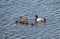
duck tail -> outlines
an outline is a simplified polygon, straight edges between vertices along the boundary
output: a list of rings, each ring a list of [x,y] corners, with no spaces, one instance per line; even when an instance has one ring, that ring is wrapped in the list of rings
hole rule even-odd
[[[42,18],[44,19],[44,22],[46,22],[46,18]]]

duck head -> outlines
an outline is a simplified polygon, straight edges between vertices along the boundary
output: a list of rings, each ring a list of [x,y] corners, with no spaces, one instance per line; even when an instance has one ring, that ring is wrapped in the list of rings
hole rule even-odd
[[[35,22],[37,20],[38,16],[39,15],[35,15]]]
[[[15,22],[18,23],[18,21]]]
[[[35,15],[35,18],[38,18],[38,15]]]
[[[31,23],[31,25],[34,25],[34,23]]]
[[[20,20],[21,19],[24,17],[20,16]]]

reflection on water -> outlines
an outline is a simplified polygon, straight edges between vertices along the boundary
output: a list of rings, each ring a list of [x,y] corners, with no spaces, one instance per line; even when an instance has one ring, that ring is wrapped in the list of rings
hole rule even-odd
[[[45,0],[27,0],[29,1],[23,0],[0,0],[0,38],[3,39],[27,39],[25,38],[30,39],[60,39],[60,23],[59,25],[60,21],[60,12],[59,14],[60,10],[60,2],[59,4],[60,0],[49,0],[51,1]],[[31,23],[33,23],[36,24],[32,26],[30,25],[20,24],[16,24],[15,21],[20,17],[18,16],[23,16],[28,19],[28,21]],[[34,20],[35,17],[33,17],[37,14],[39,17],[43,17],[47,19],[47,22],[45,23],[40,23],[42,22],[38,23],[34,23]]]

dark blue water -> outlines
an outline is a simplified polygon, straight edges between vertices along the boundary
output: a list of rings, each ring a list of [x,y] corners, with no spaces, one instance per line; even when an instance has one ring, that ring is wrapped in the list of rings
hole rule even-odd
[[[0,0],[0,39],[24,39],[22,38],[29,39],[60,39],[60,0]],[[36,14],[40,17],[46,18],[47,20],[47,22],[45,23],[40,23],[33,25],[35,26],[21,24],[16,24],[15,21],[21,16],[22,16],[28,19],[30,23],[34,23],[34,18],[36,17],[34,17]]]

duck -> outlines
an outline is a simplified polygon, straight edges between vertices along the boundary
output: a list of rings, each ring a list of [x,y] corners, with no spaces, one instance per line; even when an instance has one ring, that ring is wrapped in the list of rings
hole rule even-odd
[[[16,23],[27,24],[28,24],[28,20],[25,18],[21,16],[20,17],[16,22]]]
[[[38,15],[35,15],[35,22],[46,22],[46,18],[38,18]]]
[[[31,23],[31,25],[34,25],[34,23]]]

